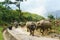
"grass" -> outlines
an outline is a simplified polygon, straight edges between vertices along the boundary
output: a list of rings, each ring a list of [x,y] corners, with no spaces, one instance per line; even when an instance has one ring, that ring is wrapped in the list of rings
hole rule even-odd
[[[3,40],[3,37],[2,32],[1,32],[3,28],[0,26],[0,40]]]
[[[60,35],[60,26],[58,27],[56,27],[57,34],[58,32]]]

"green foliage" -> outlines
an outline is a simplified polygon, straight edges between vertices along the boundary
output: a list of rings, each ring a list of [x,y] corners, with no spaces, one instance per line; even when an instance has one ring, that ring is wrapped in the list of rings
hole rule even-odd
[[[49,17],[47,18],[51,19],[55,19],[53,15],[52,14],[47,16]]]
[[[55,19],[53,15],[51,14],[52,15],[48,15],[48,19],[51,21],[52,25],[55,25]]]
[[[3,37],[2,32],[1,32],[3,28],[0,26],[0,40],[3,40]]]
[[[59,24],[55,22],[59,20],[60,19],[56,19],[56,21],[54,17],[51,13],[51,15],[48,15],[48,19],[51,21],[53,30],[55,30],[55,32],[60,34],[60,26],[58,25],[56,24]],[[57,26],[56,27],[56,25],[57,25]]]
[[[18,22],[21,21],[37,21],[45,18],[43,18],[43,17],[38,15],[27,12],[22,12],[18,10],[10,10],[4,7],[5,6],[0,6],[0,25],[6,24],[10,24],[10,23],[14,21],[12,20],[17,20]]]
[[[29,21],[38,21],[44,19],[45,19],[45,18],[39,15],[30,13],[28,12],[23,12],[23,16]]]

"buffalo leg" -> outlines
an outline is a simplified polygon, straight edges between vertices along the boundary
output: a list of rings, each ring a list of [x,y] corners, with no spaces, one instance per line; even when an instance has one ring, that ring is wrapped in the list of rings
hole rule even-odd
[[[34,31],[32,31],[32,36],[34,36]]]
[[[30,30],[30,35],[32,35],[32,30]]]

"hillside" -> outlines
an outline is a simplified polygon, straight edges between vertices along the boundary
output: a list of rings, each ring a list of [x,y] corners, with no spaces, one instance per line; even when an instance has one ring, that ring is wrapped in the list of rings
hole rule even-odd
[[[21,21],[25,21],[23,22],[28,21],[37,21],[45,18],[39,15],[27,12],[22,12],[21,10],[21,14],[19,10],[10,10],[4,7],[5,6],[0,6],[0,25],[7,24],[8,24],[14,21],[15,20],[19,21],[17,22]]]
[[[30,18],[28,19],[29,21],[32,20],[32,21],[38,21],[38,20],[45,19],[45,18],[39,15],[36,14],[30,13],[29,12],[23,12],[23,15],[24,17]],[[31,19],[30,19],[31,18]],[[30,20],[29,20],[30,19]]]

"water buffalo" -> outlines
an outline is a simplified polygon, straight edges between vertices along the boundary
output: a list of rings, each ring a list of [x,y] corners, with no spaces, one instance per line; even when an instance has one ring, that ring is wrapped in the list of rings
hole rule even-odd
[[[21,22],[20,21],[19,26],[23,27],[27,24],[25,22]]]
[[[16,20],[14,23],[15,28],[18,28],[18,22]]]
[[[34,36],[34,33],[36,26],[34,22],[27,22],[26,24],[27,28],[27,32],[29,30],[30,31],[30,35]]]
[[[14,26],[11,25],[7,27],[9,28],[7,29],[12,30],[12,27]]]
[[[47,20],[41,20],[37,22],[37,29],[40,29],[40,31],[42,34],[43,36],[44,34],[44,32],[47,31],[47,33],[49,29],[53,29],[51,27],[51,22]],[[41,31],[42,29],[42,33]]]

